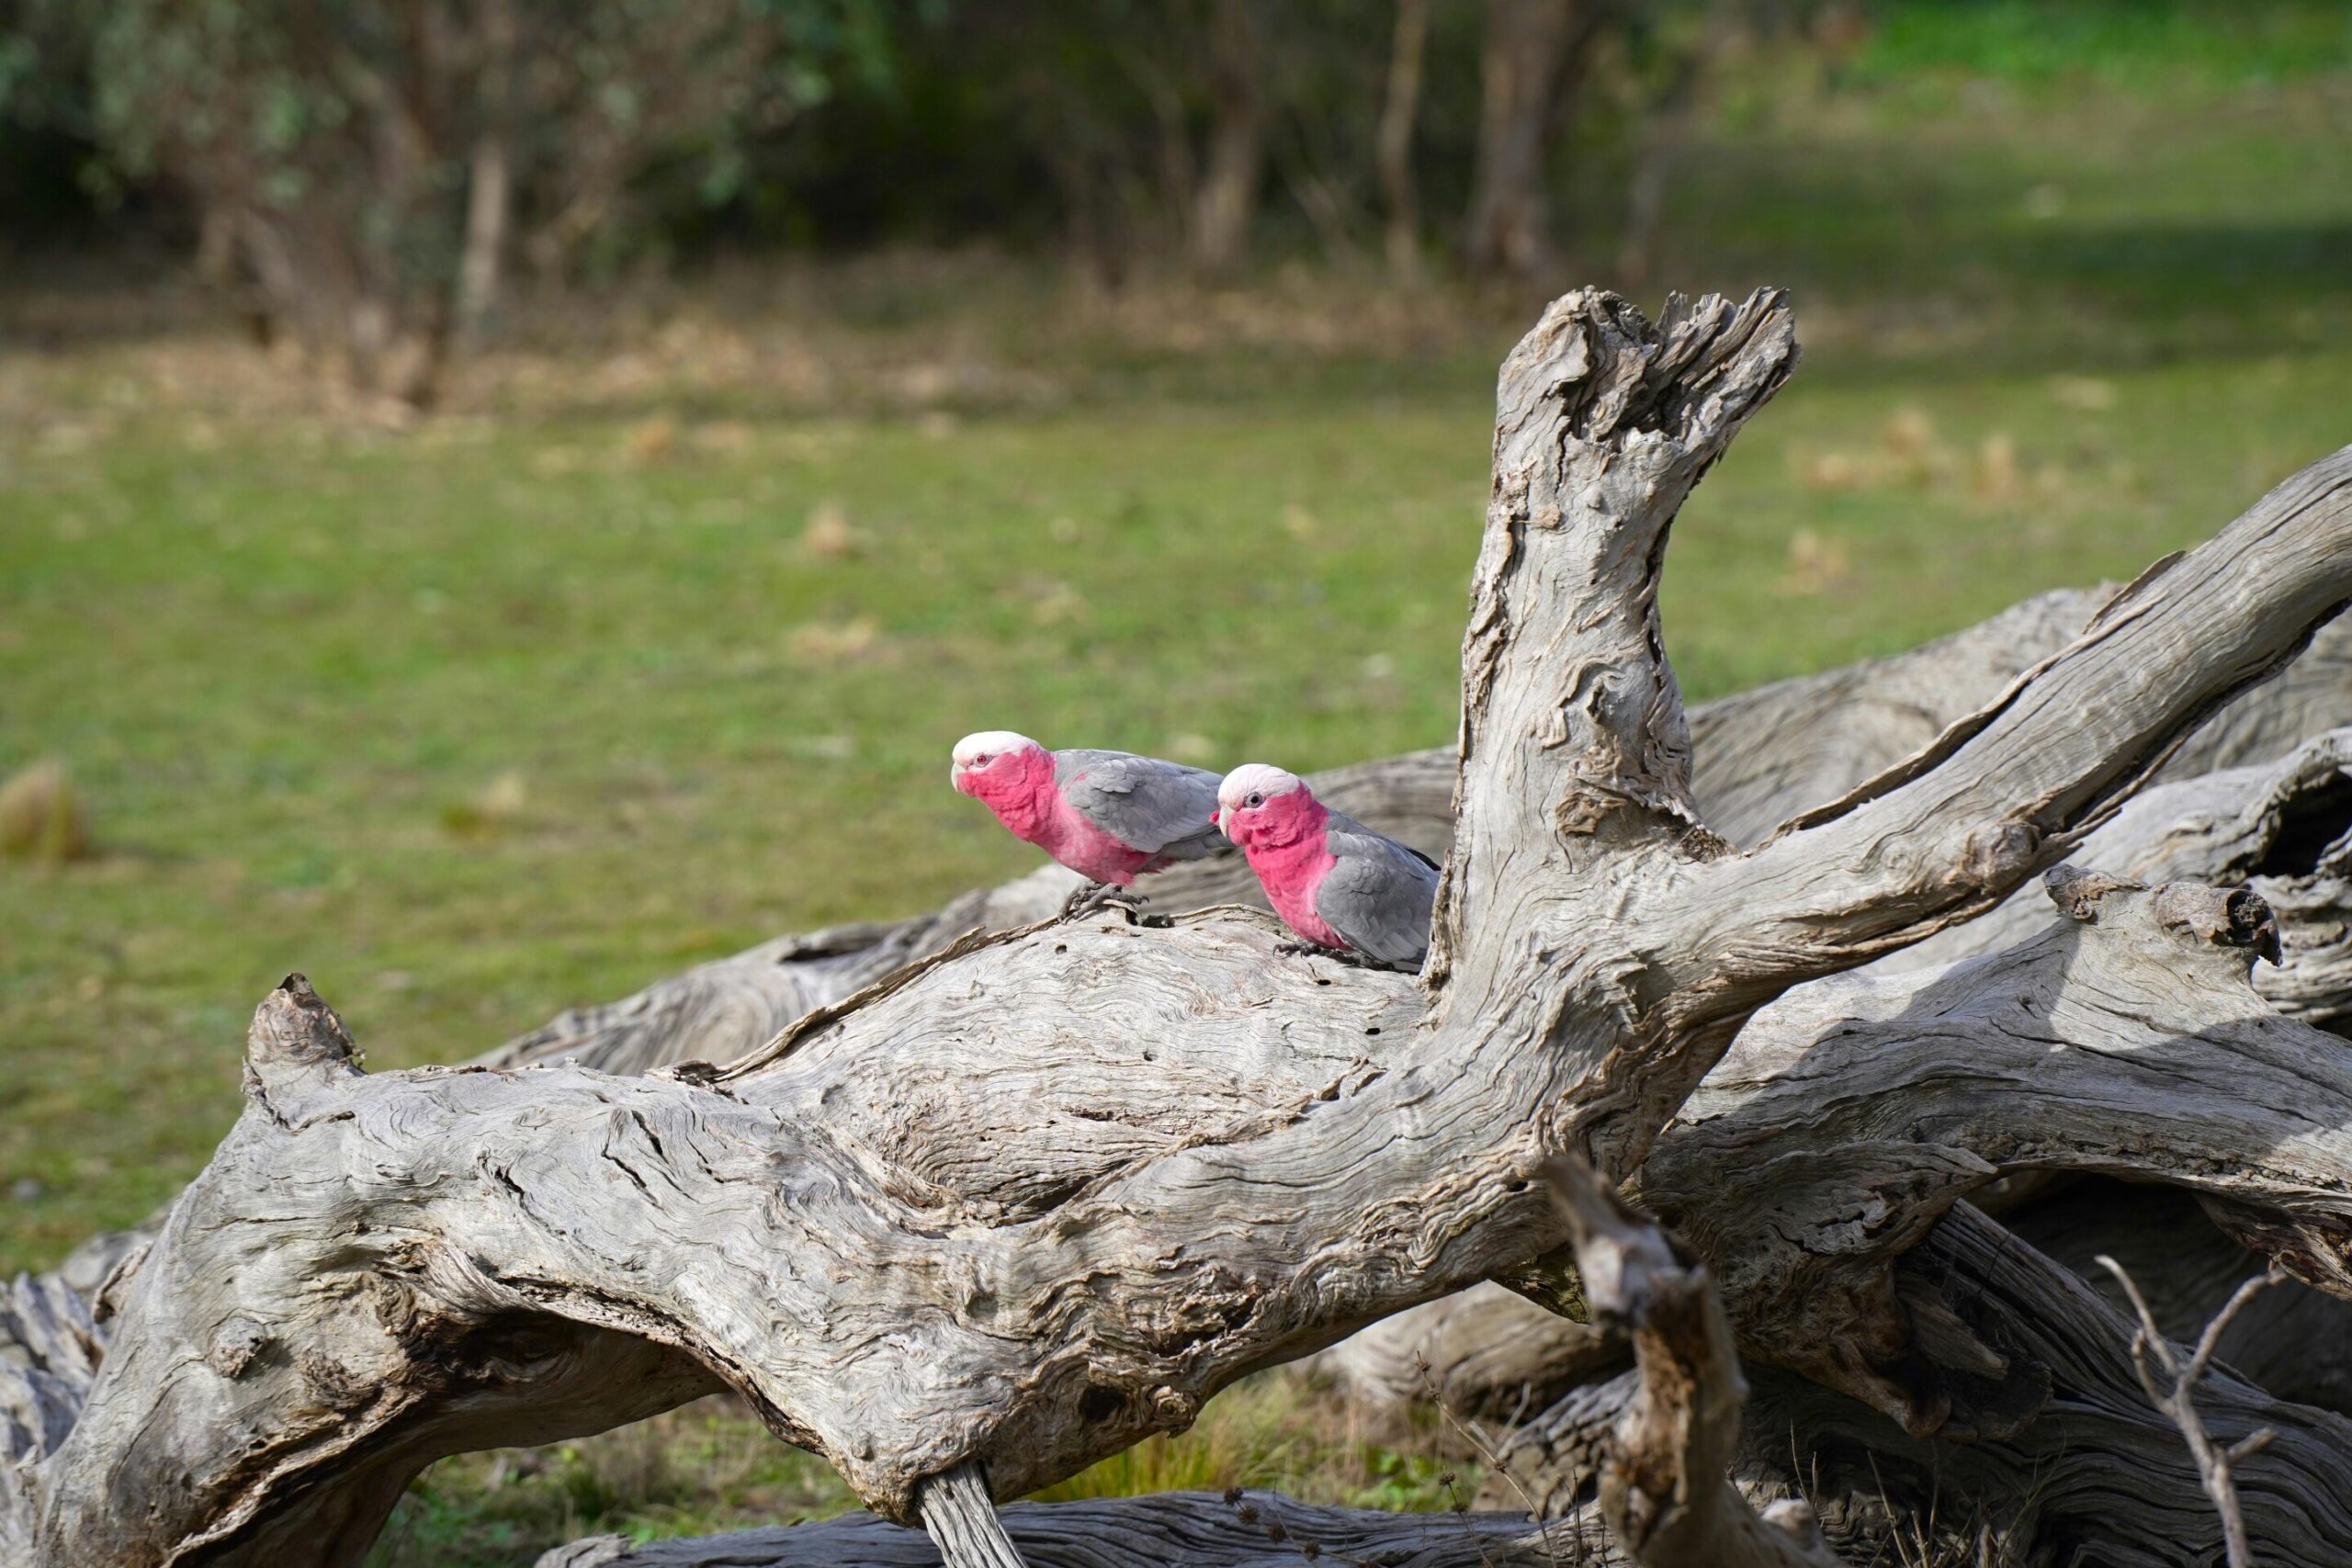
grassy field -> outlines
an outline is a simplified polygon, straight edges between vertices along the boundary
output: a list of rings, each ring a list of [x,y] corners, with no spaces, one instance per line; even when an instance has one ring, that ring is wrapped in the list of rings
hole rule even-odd
[[[1153,285],[1121,301],[1081,301],[1039,271],[982,258],[729,272],[537,336],[469,373],[448,412],[401,426],[333,406],[169,306],[35,280],[11,287],[0,324],[0,773],[53,756],[77,781],[99,852],[72,864],[0,862],[0,1265],[42,1265],[93,1228],[136,1221],[193,1173],[233,1116],[243,1020],[282,973],[307,971],[380,1069],[469,1056],[549,1015],[792,928],[909,911],[1033,863],[943,781],[947,745],[970,728],[1305,769],[1444,740],[1453,731],[1460,613],[1483,500],[1492,370],[1532,301],[1393,295],[1366,280],[1278,272],[1229,294]],[[1685,511],[1664,605],[1673,657],[1696,697],[1916,643],[2044,587],[2124,574],[2208,533],[2352,428],[2352,74],[2185,72],[2123,82],[1917,65],[1876,81],[1864,62],[1836,94],[1759,62],[1687,159],[1650,288],[1794,287],[1808,361]],[[590,1528],[660,1532],[838,1509],[838,1483],[714,1404],[563,1450],[451,1461],[422,1483],[381,1554],[386,1563],[506,1563]],[[1459,1452],[1439,1430],[1363,1428],[1271,1382],[1218,1402],[1197,1432],[1070,1484],[1104,1491],[1284,1480],[1313,1496],[1442,1507]]]

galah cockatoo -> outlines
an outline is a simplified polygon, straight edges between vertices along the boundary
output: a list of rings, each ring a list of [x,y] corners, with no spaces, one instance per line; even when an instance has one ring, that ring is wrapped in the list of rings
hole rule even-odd
[[[1424,854],[1325,807],[1295,774],[1266,764],[1247,764],[1226,775],[1218,790],[1218,822],[1227,838],[1241,849],[1278,915],[1307,942],[1387,966],[1418,968],[1426,954],[1439,867]]]
[[[1110,893],[1175,862],[1198,859],[1227,847],[1214,822],[1219,777],[1215,773],[1158,759],[1102,750],[1048,750],[1033,739],[1005,730],[967,735],[954,747],[951,781],[956,790],[982,801],[1009,830],[1091,880],[1066,904],[1066,913],[1108,903],[1133,904],[1141,900]]]

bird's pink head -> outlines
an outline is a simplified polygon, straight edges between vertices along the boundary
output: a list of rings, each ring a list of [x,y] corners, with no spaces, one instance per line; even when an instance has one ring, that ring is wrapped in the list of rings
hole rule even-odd
[[[1327,813],[1298,776],[1272,765],[1252,763],[1240,766],[1226,775],[1219,786],[1216,823],[1232,842],[1247,851],[1254,846],[1272,848],[1293,842],[1321,823]]]
[[[951,783],[957,791],[993,806],[1032,794],[1041,782],[1051,780],[1053,765],[1052,754],[1031,738],[1009,731],[987,731],[968,735],[957,742],[952,752]]]

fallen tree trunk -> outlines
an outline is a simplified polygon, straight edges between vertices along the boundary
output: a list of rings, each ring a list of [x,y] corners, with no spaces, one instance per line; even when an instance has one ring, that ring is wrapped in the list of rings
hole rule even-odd
[[[1747,1394],[1724,1316],[1702,1269],[1677,1252],[1656,1224],[1630,1210],[1588,1167],[1559,1161],[1548,1177],[1569,1224],[1581,1273],[1593,1283],[1594,1310],[1630,1327],[1641,1361],[1609,1431],[1593,1433],[1597,1460],[1606,1475],[1598,1505],[1537,1522],[1522,1513],[1396,1514],[1308,1506],[1270,1492],[1184,1493],[1077,1504],[1012,1506],[1002,1515],[1006,1534],[1030,1568],[1144,1568],[1179,1562],[1190,1568],[1257,1568],[1329,1557],[1341,1562],[1409,1562],[1416,1568],[1554,1568],[1569,1562],[1620,1560],[1668,1568],[1703,1562],[1713,1568],[1836,1568],[1804,1504],[1786,1499],[1758,1509],[1725,1479]],[[830,1522],[634,1547],[622,1536],[595,1537],[544,1553],[537,1568],[932,1568],[954,1559],[920,1533],[864,1515]]]
[[[1999,1158],[1998,1130],[2029,1108],[2002,1098],[1979,1108],[1983,1123],[1963,1159],[1942,1139],[1903,1133],[1902,1114],[1929,1115],[1941,1077],[1966,1079],[1952,1060],[1914,1064],[1902,1089],[1882,1093],[1880,1076],[1923,1047],[1912,1006],[1928,983],[1894,976],[1951,965],[2042,937],[2048,953],[2073,954],[2080,940],[2165,972],[2176,963],[2163,932],[2137,931],[2140,947],[2118,949],[2113,927],[2076,931],[2039,888],[2027,888],[1986,915],[1839,979],[1800,989],[1751,1021],[1665,1136],[1639,1181],[1641,1190],[1726,1269],[1724,1283],[1751,1356],[1769,1356],[1783,1296],[1803,1302],[1818,1281],[1795,1263],[1769,1291],[1729,1258],[1757,1211],[1739,1201],[1713,1201],[1727,1170],[1788,1182],[1800,1160],[1826,1175],[1816,1199],[1826,1213],[1848,1215],[1860,1192],[1872,1191],[1866,1252],[1882,1274],[1871,1293],[1884,1296],[1883,1268],[1948,1201],[1993,1179],[1977,1163]],[[2247,885],[2275,910],[2283,962],[2256,967],[2255,989],[2293,1017],[2335,1024],[2352,1008],[2352,728],[2317,736],[2278,761],[2152,787],[2132,801],[2076,852],[2083,863],[2136,880]],[[1621,1341],[1496,1285],[1482,1285],[1376,1324],[1314,1362],[1356,1395],[1385,1404],[1430,1397],[1452,1408],[1502,1416],[1541,1406],[1573,1384],[1616,1370],[1627,1357]],[[1994,999],[2014,996],[2048,1005],[2081,987],[2077,975],[2036,973],[2031,955],[2008,954],[1997,971],[1972,971],[1947,1013],[1998,1035]],[[2232,976],[2187,999],[2177,984],[2148,987],[2126,975],[2093,996],[2094,1004],[2194,1007],[2223,1023],[2254,1010]],[[1849,1124],[1891,1129],[1910,1178],[1867,1183],[1860,1176],[1883,1154],[1851,1143],[1811,1144],[1812,1118],[1826,1108],[1848,1115]],[[2060,1015],[2075,1043],[2100,1043],[2117,1024],[2095,1005],[2088,1016]],[[1984,1047],[1940,1015],[1935,1035],[1962,1056]],[[2334,1055],[2324,1041],[2297,1037],[2312,1072],[2326,1073]],[[1876,1186],[1925,1181],[1902,1203],[1875,1195]],[[1881,1358],[1901,1355],[1900,1320],[1878,1314],[1896,1341]],[[1845,1336],[1806,1334],[1790,1343],[1843,1346]],[[1702,1125],[1736,1106],[1736,1132]],[[2011,1050],[2042,1051],[2012,1033],[1998,1038]],[[1811,1034],[1793,1040],[1789,1021],[1802,1015]],[[1815,1310],[1845,1311],[1835,1295],[1811,1303]],[[1835,1055],[1818,1039],[1852,1042]],[[1777,1193],[1758,1199],[1779,1214]],[[2028,1163],[2011,1156],[1995,1174]]]
[[[2219,1560],[2222,1530],[2179,1431],[2148,1402],[2131,1360],[2133,1324],[2079,1278],[1962,1202],[1899,1266],[1906,1295],[1936,1303],[1981,1343],[2002,1346],[2025,1392],[2040,1393],[2038,1406],[2013,1430],[1961,1442],[1947,1436],[1917,1437],[1866,1406],[1785,1371],[1757,1371],[1735,1472],[1752,1489],[1803,1488],[1832,1541],[1858,1560],[2016,1564],[2025,1568],[2088,1561],[2118,1568],[2207,1568]],[[2199,1397],[2199,1413],[2218,1440],[2233,1441],[2268,1426],[2278,1437],[2239,1477],[2241,1500],[2258,1561],[2283,1566],[2352,1561],[2352,1422],[2338,1415],[2281,1401],[2218,1364]],[[1521,1427],[1503,1454],[1510,1479],[1488,1483],[1487,1498],[1502,1502],[1525,1495],[1573,1515],[1591,1481],[1593,1456],[1632,1391],[1628,1381],[1581,1391]]]
[[[2257,989],[2297,1017],[2334,1024],[2352,1007],[2352,888],[2346,874],[2352,811],[2346,734],[2292,745],[2301,727],[2352,717],[2352,621],[2325,627],[2302,659],[2209,722],[2158,774],[2177,781],[2147,789],[2085,843],[2084,863],[2148,881],[2249,882],[2279,914],[2286,963],[2256,972]],[[2111,590],[2051,592],[1922,649],[1702,705],[1693,713],[1694,783],[1704,810],[1729,810],[1747,838],[1880,770],[2037,657],[2044,657],[2113,594]],[[783,938],[661,982],[618,1003],[571,1011],[481,1058],[492,1066],[567,1059],[610,1072],[642,1072],[685,1058],[726,1059],[758,1046],[803,1017],[964,936],[1051,917],[1078,879],[1050,866],[1010,884],[966,894],[933,914],[893,924],[854,925]],[[1504,1412],[1538,1406],[1589,1372],[1623,1364],[1624,1347],[1496,1286],[1480,1286],[1374,1325],[1316,1362],[1358,1395],[1386,1403],[1432,1396],[1453,1408]],[[1442,853],[1450,842],[1453,752],[1414,753],[1317,774],[1317,792],[1355,815]],[[1901,968],[1942,963],[2007,945],[2055,919],[2038,890],[2024,889],[1990,913],[1879,962]],[[1157,903],[1170,911],[1262,900],[1247,868],[1232,859],[1184,864],[1155,879]],[[153,1235],[153,1225],[94,1236],[41,1283],[91,1296],[108,1271]],[[2179,778],[2185,768],[2288,750],[2284,763]]]
[[[1050,1505],[1018,1504],[1003,1509],[1003,1521],[1029,1568],[1298,1568],[1301,1561],[1406,1565],[1415,1568],[1558,1568],[1565,1563],[1606,1562],[1606,1535],[1596,1514],[1537,1524],[1520,1512],[1399,1514],[1313,1506],[1277,1494],[1251,1491],[1233,1498],[1199,1491]],[[924,1534],[866,1513],[827,1521],[634,1545],[617,1535],[592,1538],[544,1553],[536,1568],[942,1568],[943,1555]]]
[[[2030,667],[2064,649],[2116,593],[2110,587],[2045,592],[1983,623],[1906,653],[1785,682],[1700,705],[1691,712],[1692,790],[1709,827],[1737,844],[1754,843],[1795,814],[1835,797],[1925,747]],[[966,893],[935,912],[899,922],[854,924],[785,937],[660,981],[620,1001],[571,1010],[481,1058],[492,1066],[568,1060],[609,1072],[641,1072],[682,1059],[728,1060],[771,1039],[814,1009],[833,1004],[907,963],[934,953],[972,931],[1010,929],[1053,916],[1080,879],[1050,865],[1010,883]],[[2324,627],[2301,659],[2202,725],[2155,773],[2167,782],[2278,758],[2309,736],[2352,720],[2352,622]],[[1329,770],[1309,781],[1319,798],[1442,859],[1451,850],[1456,755],[1451,747]],[[1172,914],[1234,902],[1263,906],[1257,882],[1237,857],[1177,865],[1148,884],[1155,908]],[[2186,866],[2163,877],[2199,876]]]
[[[1466,639],[1456,835],[1420,979],[1275,958],[1272,923],[1247,911],[1207,911],[1164,931],[1062,922],[963,941],[731,1064],[619,1078],[572,1066],[360,1075],[338,1021],[297,980],[264,1002],[248,1050],[248,1110],[151,1246],[102,1292],[114,1337],[71,1433],[12,1480],[7,1520],[43,1563],[262,1560],[297,1541],[328,1564],[357,1553],[404,1476],[435,1453],[553,1428],[593,1429],[723,1380],[786,1438],[822,1452],[879,1513],[928,1526],[959,1568],[1016,1551],[970,1488],[1017,1495],[1156,1431],[1181,1428],[1231,1378],[1314,1349],[1376,1316],[1529,1263],[1564,1239],[1535,1177],[1544,1158],[1571,1151],[1621,1180],[1751,1014],[1783,993],[1984,913],[2114,810],[2198,722],[2289,660],[2352,592],[2352,451],[2313,465],[1910,761],[1741,853],[1701,821],[1655,601],[1666,527],[1683,497],[1794,362],[1793,327],[1778,296],[1672,306],[1657,328],[1607,295],[1559,300],[1504,367],[1494,487]]]
[[[2064,924],[2004,953],[1932,971],[1855,974],[1810,987],[1758,1013],[1658,1144],[1633,1189],[1716,1265],[1746,1347],[1871,1404],[1917,1432],[1998,1426],[2005,1416],[1969,1411],[1967,1390],[1998,1357],[1901,1299],[1894,1264],[1956,1201],[2015,1170],[2081,1171],[2176,1186],[2244,1205],[2261,1217],[2240,1235],[2313,1285],[2352,1296],[2352,1066],[2341,1041],[2271,1011],[2245,982],[2256,953],[2275,950],[2276,927],[2258,898],[2190,884],[2149,888],[2105,874],[2052,874]]]

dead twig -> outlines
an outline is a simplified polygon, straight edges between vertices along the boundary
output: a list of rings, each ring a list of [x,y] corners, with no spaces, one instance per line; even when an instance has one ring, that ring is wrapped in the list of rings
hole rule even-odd
[[[2204,1328],[2185,1365],[2168,1337],[2161,1331],[2149,1306],[2131,1274],[2115,1258],[2102,1254],[2094,1260],[2114,1276],[2133,1305],[2142,1325],[2132,1339],[2132,1355],[2139,1378],[2154,1406],[2181,1429],[2207,1491],[2222,1518],[2228,1568],[2255,1568],[2233,1477],[2233,1466],[2266,1448],[2277,1435],[2271,1427],[2261,1427],[2232,1445],[2219,1445],[2210,1437],[2195,1409],[2192,1394],[2210,1365],[2222,1335],[2241,1309],[2263,1290],[2287,1278],[2278,1268],[2245,1280]],[[2169,1391],[2159,1382],[2157,1366],[2171,1382]]]

